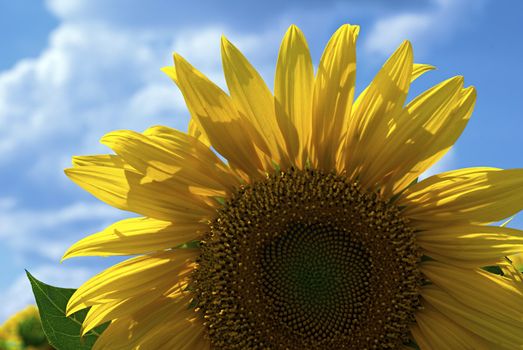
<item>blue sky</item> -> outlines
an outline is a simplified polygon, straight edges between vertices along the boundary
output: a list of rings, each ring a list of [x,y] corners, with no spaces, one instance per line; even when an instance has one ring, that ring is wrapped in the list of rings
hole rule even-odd
[[[53,284],[73,287],[118,260],[102,258],[74,259],[60,264],[59,259],[67,247],[78,239],[128,215],[99,202],[78,188],[63,175],[63,168],[70,166],[70,156],[108,152],[97,141],[104,133],[120,128],[142,130],[151,125],[162,124],[185,130],[189,118],[181,94],[158,68],[171,63],[172,52],[177,51],[223,86],[219,52],[220,35],[224,34],[244,52],[271,85],[279,42],[287,27],[293,23],[301,27],[307,37],[316,64],[329,37],[343,23],[361,24],[361,33],[358,42],[358,91],[362,90],[386,58],[404,38],[413,41],[416,62],[434,64],[439,70],[427,74],[415,83],[411,96],[448,77],[464,74],[466,84],[478,87],[478,101],[471,122],[453,149],[431,172],[471,166],[523,167],[523,71],[520,66],[523,61],[523,24],[520,19],[523,8],[522,1],[465,0],[387,1],[287,1],[284,5],[276,1],[192,1],[184,3],[167,1],[37,0],[12,1],[0,0],[0,301],[0,323],[11,313],[33,301],[29,286],[24,276],[24,267],[34,273],[36,277]],[[523,230],[523,218],[521,214],[510,225]]]

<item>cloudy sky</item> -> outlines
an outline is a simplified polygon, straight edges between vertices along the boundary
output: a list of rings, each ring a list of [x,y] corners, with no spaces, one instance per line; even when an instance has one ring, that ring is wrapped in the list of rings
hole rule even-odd
[[[520,16],[523,11],[523,2],[516,0],[421,0],[286,1],[214,1],[62,0],[0,0],[0,323],[11,313],[34,301],[24,274],[25,267],[41,280],[57,285],[76,287],[87,278],[117,260],[102,258],[75,259],[59,264],[60,257],[71,243],[129,214],[106,206],[78,188],[63,175],[63,168],[70,166],[70,156],[108,152],[97,141],[107,131],[124,128],[141,131],[151,125],[162,124],[186,130],[188,114],[178,89],[159,71],[160,67],[171,64],[172,52],[178,52],[218,83],[224,85],[219,56],[220,35],[224,34],[244,52],[271,85],[279,42],[287,27],[293,23],[301,27],[307,37],[316,64],[329,37],[343,23],[361,24],[361,32],[358,44],[358,92],[363,89],[387,57],[404,38],[413,41],[416,62],[433,64],[439,68],[415,82],[411,97],[440,81],[455,75],[464,75],[466,84],[478,87],[478,102],[472,119],[456,146],[432,172],[470,166],[523,167],[523,69],[523,26]],[[521,214],[510,224],[523,229],[523,219]]]

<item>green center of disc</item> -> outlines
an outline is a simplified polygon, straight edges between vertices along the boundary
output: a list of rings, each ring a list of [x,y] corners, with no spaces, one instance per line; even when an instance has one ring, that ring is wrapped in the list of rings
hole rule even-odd
[[[308,225],[297,223],[291,227],[278,238],[269,243],[265,248],[260,264],[261,270],[264,271],[261,287],[264,295],[273,303],[272,313],[277,317],[285,320],[286,325],[298,334],[305,336],[310,332],[315,332],[325,338],[333,337],[340,326],[348,321],[342,314],[362,314],[362,310],[357,310],[356,300],[364,301],[370,294],[364,283],[368,280],[367,272],[371,267],[368,251],[352,238],[350,233],[339,228],[337,229],[328,224],[319,223]],[[341,317],[332,317],[338,313]]]
[[[419,254],[412,231],[396,207],[379,199],[377,195],[362,191],[359,186],[336,174],[311,170],[303,171],[292,170],[269,176],[264,180],[241,188],[218,212],[201,244],[201,252],[191,285],[198,310],[201,314],[213,349],[390,349],[399,348],[407,336],[418,302],[420,275],[418,268]]]

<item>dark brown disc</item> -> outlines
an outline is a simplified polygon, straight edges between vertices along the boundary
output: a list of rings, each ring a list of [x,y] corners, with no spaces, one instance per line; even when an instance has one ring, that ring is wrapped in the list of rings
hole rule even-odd
[[[414,240],[413,232],[397,207],[380,199],[376,194],[364,192],[358,185],[339,175],[312,170],[288,170],[268,177],[264,180],[243,187],[226,202],[210,225],[210,231],[201,243],[201,255],[191,285],[198,311],[202,314],[213,349],[397,349],[407,338],[409,325],[419,304],[420,274],[418,268],[420,254]]]

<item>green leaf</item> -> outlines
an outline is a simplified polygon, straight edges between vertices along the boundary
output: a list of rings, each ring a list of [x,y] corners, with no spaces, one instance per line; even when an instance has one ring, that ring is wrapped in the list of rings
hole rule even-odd
[[[87,350],[91,349],[96,340],[105,329],[109,323],[98,326],[81,337],[81,325],[86,316],[88,309],[82,310],[68,317],[65,316],[67,302],[75,291],[74,289],[62,288],[51,286],[39,281],[26,271],[29,280],[31,284],[36,301],[40,314],[43,329],[51,345],[58,350]]]
[[[486,266],[482,267],[482,269],[493,274],[499,275],[503,276],[504,275],[502,270],[500,266],[494,265],[492,266]]]
[[[181,244],[175,247],[175,248],[180,249],[196,249],[200,248],[200,241],[198,240],[193,240]]]
[[[419,346],[417,344],[414,340],[410,339],[412,340],[409,340],[409,342],[404,344],[406,346],[414,350],[420,350]]]
[[[226,201],[224,197],[216,196],[214,196],[214,198],[219,204],[224,205],[225,205]]]

